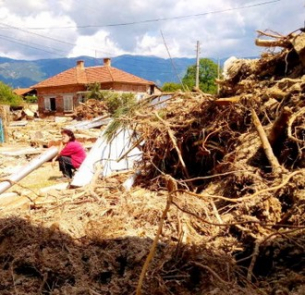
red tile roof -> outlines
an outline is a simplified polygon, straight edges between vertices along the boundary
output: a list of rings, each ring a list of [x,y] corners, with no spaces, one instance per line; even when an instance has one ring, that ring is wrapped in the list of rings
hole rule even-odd
[[[144,79],[107,65],[101,66],[89,67],[85,68],[77,65],[76,67],[67,70],[47,79],[36,84],[31,88],[53,87],[67,85],[84,84],[88,84],[97,82],[102,83],[116,82],[146,85],[153,85],[156,83]]]
[[[17,88],[19,89],[15,89],[12,91],[16,94],[21,96],[29,92],[33,91],[33,88]]]

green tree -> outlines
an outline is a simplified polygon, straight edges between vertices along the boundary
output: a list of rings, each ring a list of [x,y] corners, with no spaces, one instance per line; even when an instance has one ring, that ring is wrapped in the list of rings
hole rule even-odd
[[[104,95],[105,100],[109,113],[113,115],[120,112],[124,113],[123,109],[128,109],[135,104],[136,104],[136,99],[134,94],[132,93],[124,93],[112,92],[108,91],[103,93]]]
[[[23,101],[21,97],[13,93],[13,89],[7,85],[2,82],[0,82],[0,104],[4,104],[12,106],[21,106],[23,103]]]
[[[95,99],[101,101],[99,100],[103,100],[103,95],[101,91],[101,85],[98,83],[87,84],[87,89],[88,93],[86,95],[87,99]]]
[[[217,79],[218,71],[218,65],[211,60],[206,58],[204,58],[199,60],[199,87],[203,92],[208,93],[215,94],[217,91],[217,86],[215,82],[216,77]],[[188,67],[187,72],[183,78],[182,81],[184,85],[191,89],[195,86],[196,80],[196,65],[193,65]]]
[[[38,101],[38,99],[36,95],[27,95],[25,98],[26,102],[29,103],[37,103]]]
[[[162,91],[165,92],[172,92],[176,91],[180,89],[183,90],[183,88],[181,84],[170,82],[165,82],[162,87]]]

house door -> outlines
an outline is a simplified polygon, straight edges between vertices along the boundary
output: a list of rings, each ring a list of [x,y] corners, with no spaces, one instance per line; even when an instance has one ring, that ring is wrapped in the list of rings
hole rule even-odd
[[[50,107],[51,111],[56,111],[56,99],[54,98],[50,98]]]
[[[44,106],[46,111],[56,111],[56,99],[54,98],[45,97],[44,100]]]

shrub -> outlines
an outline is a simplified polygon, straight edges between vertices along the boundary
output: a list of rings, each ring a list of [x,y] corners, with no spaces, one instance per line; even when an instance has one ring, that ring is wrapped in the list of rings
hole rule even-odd
[[[13,92],[12,88],[2,82],[0,82],[0,104],[4,104],[9,105],[14,107],[23,105],[23,99],[19,96],[13,93]]]
[[[107,91],[109,92],[103,92],[103,94],[106,104],[108,110],[110,114],[114,114],[114,113],[118,112],[119,109],[128,108],[129,108],[130,105],[134,105],[136,103],[136,99],[134,94],[130,93],[119,93],[113,92]]]
[[[33,95],[34,96],[29,95],[25,97],[26,102],[29,103],[37,103],[38,101],[38,100],[37,96]]]

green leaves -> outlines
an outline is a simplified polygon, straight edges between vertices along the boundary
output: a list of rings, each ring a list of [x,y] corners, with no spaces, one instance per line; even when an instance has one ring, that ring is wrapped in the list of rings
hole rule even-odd
[[[217,79],[218,73],[218,65],[211,60],[206,58],[202,58],[204,59],[200,59],[199,66],[199,88],[204,92],[214,94],[217,92],[217,86],[215,82],[216,77]],[[191,90],[195,86],[196,78],[196,65],[191,65],[193,66],[188,67],[187,72],[183,78],[182,81],[185,86]]]
[[[105,132],[108,141],[110,141],[115,135],[119,129],[124,127],[124,126],[129,124],[131,119],[133,116],[136,109],[140,107],[140,105],[137,101],[133,93],[122,93],[108,92],[108,95],[105,95],[105,100],[108,110],[112,117],[112,121]]]
[[[2,82],[0,82],[0,104],[4,104],[12,106],[19,106],[23,104],[23,101],[21,97],[13,93],[13,92],[12,88]]]
[[[163,84],[162,89],[163,92],[174,92],[181,89],[182,91],[183,89],[183,88],[181,84],[171,82],[167,82]]]
[[[87,99],[95,99],[101,101],[99,100],[103,100],[103,95],[101,91],[101,87],[99,83],[92,83],[87,85],[87,89],[88,93],[86,95]]]

